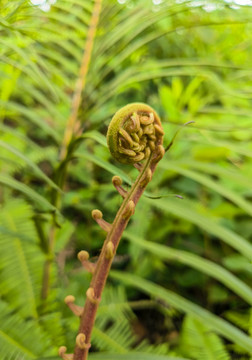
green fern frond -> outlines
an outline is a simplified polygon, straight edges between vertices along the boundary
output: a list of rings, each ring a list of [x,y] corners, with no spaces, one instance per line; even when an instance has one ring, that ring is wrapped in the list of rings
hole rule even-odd
[[[96,353],[90,353],[90,359],[97,360],[148,360],[191,360],[187,358],[176,357],[172,356],[152,354],[136,352],[130,352],[132,353],[124,354],[103,353],[94,354]],[[42,359],[37,359],[40,360],[44,360]]]
[[[36,175],[37,175],[41,178],[52,187],[57,189],[59,190],[58,186],[42,171],[41,170],[38,166],[27,157],[23,154],[16,148],[12,146],[1,140],[0,141],[0,147],[1,147],[10,152],[16,156],[24,161],[28,166],[32,168]]]
[[[13,308],[9,306],[4,302],[0,300],[0,357],[7,360],[16,358],[26,360],[36,359],[40,355],[52,355],[57,350],[52,346],[50,337],[46,336],[41,329],[37,321],[23,318],[18,314],[13,312]]]
[[[127,298],[126,293],[124,288],[120,286],[117,287],[107,286],[103,294],[102,301],[99,307],[98,312],[98,318],[102,318],[104,320],[109,322],[113,319],[115,321],[122,321],[126,320],[130,321],[134,319],[135,316],[128,302],[127,303]]]
[[[19,312],[25,317],[38,318],[38,313],[37,308],[39,304],[40,292],[41,290],[39,285],[42,275],[43,262],[45,261],[45,257],[40,250],[36,233],[31,219],[33,215],[31,207],[21,200],[9,201],[7,205],[1,207],[0,212],[0,219],[1,231],[0,235],[1,253],[2,261],[0,266],[1,292],[3,297],[6,301],[10,301],[14,309],[19,307]]]
[[[197,209],[195,202],[185,199],[180,204],[177,200],[169,199],[165,199],[157,200],[153,203],[152,199],[143,198],[144,202],[152,203],[152,205],[167,212],[171,213],[176,216],[178,216],[196,225],[225,242],[235,249],[242,253],[245,257],[250,258],[252,255],[252,246],[248,241],[238,234],[217,222],[215,219],[211,219],[211,215],[209,214],[207,216]]]
[[[229,310],[224,313],[225,318],[232,322],[234,324],[239,327],[245,331],[248,331],[250,334],[250,310],[241,312]]]
[[[150,344],[145,340],[143,340],[134,350],[140,353],[143,353],[156,355],[174,355],[173,353],[171,354],[170,347],[171,346],[167,343],[163,343],[158,345]]]
[[[47,212],[51,212],[53,213],[58,210],[51,204],[42,196],[32,189],[30,188],[26,185],[8,176],[2,175],[0,175],[0,183],[5,186],[18,191],[28,197],[28,199],[32,201],[35,207],[41,210]]]
[[[125,353],[130,350],[137,338],[133,333],[130,321],[135,317],[129,305],[126,301],[126,297],[125,290],[121,287],[116,288],[108,287],[104,293],[103,299],[98,314],[96,321],[96,325],[93,332],[93,343],[102,351],[113,351],[119,353]]]
[[[226,349],[223,343],[219,337],[206,326],[197,320],[190,316],[186,316],[186,317],[183,323],[182,337],[181,340],[181,346],[183,354],[184,354],[198,360],[230,360],[231,358]]]
[[[202,258],[194,254],[184,251],[176,249],[152,242],[144,240],[139,237],[134,235],[133,233],[125,232],[125,236],[132,242],[138,245],[143,249],[149,250],[150,253],[155,255],[162,259],[178,261],[185,264],[190,266],[206,274],[211,276],[227,286],[231,289],[237,294],[241,296],[244,300],[251,304],[252,300],[252,291],[250,287],[245,283],[221,266],[210,261]]]
[[[246,334],[236,327],[205,309],[195,304],[175,293],[140,277],[129,273],[124,273],[117,271],[112,271],[110,275],[121,282],[135,287],[145,292],[150,295],[163,300],[168,304],[172,305],[175,308],[192,316],[202,323],[207,323],[210,330],[215,332],[215,333],[224,337],[238,345],[250,353],[252,350],[252,340]]]

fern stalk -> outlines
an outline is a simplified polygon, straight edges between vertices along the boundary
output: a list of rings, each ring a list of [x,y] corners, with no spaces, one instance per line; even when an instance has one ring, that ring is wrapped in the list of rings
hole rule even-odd
[[[51,270],[51,266],[53,261],[53,256],[54,258],[53,252],[55,240],[55,236],[56,230],[55,225],[54,216],[53,214],[53,219],[54,223],[51,227],[49,233],[49,237],[47,253],[47,258],[44,264],[43,276],[42,283],[41,296],[42,300],[46,300],[48,296],[50,285]]]
[[[77,122],[78,112],[81,102],[81,96],[86,84],[86,77],[88,72],[94,41],[95,36],[101,10],[102,0],[96,0],[94,6],[92,16],[87,35],[87,39],[83,55],[80,69],[79,76],[76,82],[75,90],[72,101],[71,112],[66,127],[61,149],[60,158],[61,162],[65,160],[67,156],[67,148],[73,136],[79,129]]]
[[[80,316],[80,326],[76,340],[76,344],[74,354],[66,354],[66,347],[61,347],[58,352],[64,360],[72,359],[75,360],[86,360],[90,346],[92,329],[94,325],[96,314],[105,284],[118,246],[124,230],[134,212],[136,205],[144,191],[147,185],[151,180],[158,162],[163,156],[165,151],[162,145],[163,141],[163,132],[160,120],[158,116],[152,108],[147,105],[139,103],[134,103],[126,106],[118,111],[113,118],[109,127],[107,137],[108,145],[113,156],[119,161],[123,163],[132,163],[139,171],[139,175],[129,191],[122,188],[122,179],[118,176],[114,176],[112,180],[113,184],[119,193],[124,199],[122,204],[118,211],[112,224],[107,223],[103,218],[102,212],[98,210],[92,210],[92,216],[103,230],[107,231],[107,236],[104,242],[100,255],[96,264],[93,264],[88,261],[89,255],[86,251],[81,251],[77,256],[87,270],[93,273],[91,283],[86,293],[86,300],[84,310],[74,304],[74,297],[70,295],[65,298],[65,302],[76,315]],[[144,161],[143,165],[139,161]]]

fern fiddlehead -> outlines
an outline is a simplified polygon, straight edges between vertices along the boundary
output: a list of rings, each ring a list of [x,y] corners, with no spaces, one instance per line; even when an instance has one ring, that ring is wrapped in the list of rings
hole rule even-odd
[[[112,224],[104,221],[102,212],[96,209],[92,211],[92,217],[107,234],[100,255],[96,264],[90,263],[88,259],[89,255],[86,251],[82,251],[78,254],[78,258],[86,270],[92,273],[92,278],[90,286],[86,292],[86,301],[83,309],[74,304],[74,297],[70,295],[65,298],[65,302],[73,312],[76,315],[80,317],[80,325],[76,341],[74,354],[66,354],[66,348],[62,346],[59,350],[60,356],[65,360],[86,360],[90,346],[91,334],[95,319],[96,314],[109,271],[123,232],[134,212],[136,204],[150,181],[155,170],[158,162],[163,156],[165,152],[163,145],[163,137],[164,133],[162,127],[161,122],[156,112],[148,105],[141,103],[133,103],[121,108],[114,116],[108,128],[107,139],[109,149],[114,158],[122,163],[133,164],[139,171],[139,175],[128,192],[122,187],[122,179],[118,176],[112,177],[112,182],[117,191],[124,199],[118,211]]]
[[[121,108],[113,117],[108,129],[107,138],[108,146],[112,155],[113,155],[115,159],[122,163],[133,164],[148,158],[155,149],[157,145],[162,145],[163,131],[160,120],[156,112],[148,105],[141,103],[133,103]]]

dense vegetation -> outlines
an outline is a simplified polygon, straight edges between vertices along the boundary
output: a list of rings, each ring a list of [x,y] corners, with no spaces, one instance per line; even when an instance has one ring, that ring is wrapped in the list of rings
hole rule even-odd
[[[93,46],[85,82],[82,86],[82,96],[70,143],[66,141],[65,130],[69,122],[83,55],[87,49],[87,36],[96,0],[58,0],[45,11],[25,0],[17,1],[1,0],[0,11],[0,184],[0,243],[1,251],[0,274],[0,357],[5,360],[56,359],[59,346],[64,345],[72,352],[79,322],[64,304],[64,296],[74,294],[77,304],[82,305],[91,276],[83,270],[75,257],[79,250],[88,250],[95,262],[104,240],[104,233],[91,218],[91,209],[101,209],[107,221],[111,222],[122,200],[111,184],[112,175],[120,175],[129,186],[135,178],[137,170],[128,165],[120,165],[113,160],[107,148],[105,137],[109,121],[117,109],[130,102],[140,101],[150,104],[161,116],[165,133],[165,147],[169,144],[177,130],[188,121],[196,122],[181,129],[172,146],[160,163],[151,183],[138,205],[122,241],[100,306],[94,330],[90,360],[167,360],[176,358],[201,360],[250,359],[252,352],[252,291],[251,286],[252,262],[252,204],[252,134],[251,127],[252,47],[252,7],[226,1],[154,1],[129,1],[103,0],[100,17]]]

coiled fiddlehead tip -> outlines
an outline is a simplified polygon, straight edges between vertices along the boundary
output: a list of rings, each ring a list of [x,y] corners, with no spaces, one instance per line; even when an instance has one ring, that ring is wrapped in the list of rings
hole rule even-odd
[[[115,113],[108,128],[107,137],[107,141],[109,149],[113,157],[119,162],[127,164],[134,164],[146,159],[152,154],[157,147],[163,143],[163,136],[164,134],[159,116],[157,114],[149,105],[142,103],[133,103],[125,106]]]
[[[66,296],[64,300],[65,304],[68,304],[76,302],[75,301],[75,297],[71,295],[67,295],[69,296]]]
[[[87,261],[89,258],[89,253],[87,251],[81,250],[77,255],[78,260],[82,262],[85,261]]]

